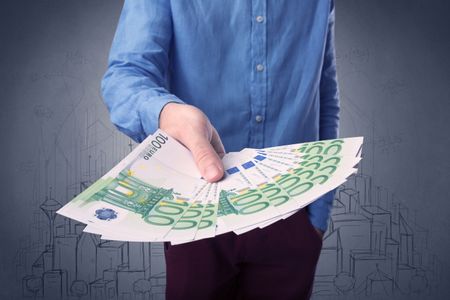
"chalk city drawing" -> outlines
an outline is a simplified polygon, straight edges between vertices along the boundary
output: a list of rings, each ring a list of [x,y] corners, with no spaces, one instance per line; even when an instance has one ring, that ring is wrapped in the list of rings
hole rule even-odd
[[[36,206],[29,236],[22,240],[22,247],[18,250],[15,261],[17,277],[21,285],[21,297],[39,299],[163,299],[165,291],[165,270],[163,245],[159,243],[137,243],[100,240],[98,236],[82,232],[85,225],[56,214],[56,211],[64,204],[57,200],[50,187],[44,200],[39,203],[35,201]],[[86,142],[79,150],[79,163],[84,166],[79,167],[79,181],[73,184],[67,184],[65,193],[67,197],[66,202],[85,189],[106,170],[106,153],[100,149],[108,147],[112,150],[118,134],[116,130],[108,127],[100,119],[86,122],[86,131],[84,135]],[[19,166],[26,171],[33,171],[35,164],[26,160]],[[130,141],[123,148],[127,148],[131,151],[134,144]],[[46,170],[51,158],[46,157],[45,162]],[[116,149],[117,156],[126,155]],[[66,159],[68,170],[70,162]],[[49,184],[47,178],[44,183]]]
[[[317,269],[313,294],[313,299],[334,299],[340,295],[340,299],[347,299],[371,297],[391,299],[397,296],[422,297],[432,295],[438,291],[442,278],[444,266],[428,247],[429,237],[429,231],[417,223],[410,209],[397,199],[395,195],[382,187],[372,185],[372,176],[360,173],[353,176],[342,186],[337,190],[328,230],[324,239],[323,246]]]
[[[50,110],[50,103],[39,104],[32,110],[43,131],[41,141],[37,148],[38,157],[26,159],[17,166],[21,171],[36,174],[30,206],[34,209],[29,228],[29,235],[23,237],[14,261],[19,289],[17,297],[28,299],[106,299],[111,300],[140,299],[164,299],[166,283],[163,245],[159,243],[134,243],[99,240],[98,236],[82,232],[84,225],[54,214],[56,210],[90,185],[133,148],[133,144],[109,124],[102,121],[94,106],[83,108],[85,94],[82,90],[68,102],[77,104]],[[432,295],[439,289],[444,266],[428,247],[430,235],[428,230],[417,223],[410,209],[391,192],[383,187],[374,185],[372,176],[363,172],[354,176],[337,190],[331,218],[316,273],[313,299],[394,298],[405,295],[411,298]],[[390,147],[401,142],[401,136],[378,141],[379,147]],[[37,79],[55,82],[59,77],[45,76]],[[60,110],[68,113],[61,119]],[[64,77],[64,81],[70,82],[71,77]],[[69,59],[78,59],[74,53]],[[363,163],[375,163],[373,159]],[[74,78],[75,84],[81,80]]]
[[[337,190],[328,232],[325,236],[316,275],[313,299],[339,296],[349,300],[354,296],[430,295],[439,287],[441,262],[428,249],[429,231],[416,223],[410,210],[391,193],[382,187],[373,186],[371,176],[361,173],[354,176],[344,185]],[[132,243],[100,240],[97,236],[82,232],[83,224],[55,215],[55,211],[63,205],[53,198],[50,190],[46,199],[39,206],[40,212],[36,212],[35,229],[39,229],[42,243],[32,244],[19,250],[16,264],[22,276],[22,296],[38,299],[164,299],[165,285],[164,253],[162,243]],[[79,193],[90,185],[92,181],[80,181],[78,187]],[[23,274],[23,261],[31,262],[31,267]],[[24,259],[31,255],[32,261]],[[132,142],[127,145],[132,149]]]

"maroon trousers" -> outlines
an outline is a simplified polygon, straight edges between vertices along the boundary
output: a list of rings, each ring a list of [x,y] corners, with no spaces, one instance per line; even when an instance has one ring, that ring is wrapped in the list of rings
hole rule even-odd
[[[322,240],[309,221],[306,211],[303,209],[286,219],[279,221],[262,229],[255,229],[239,236],[232,232],[215,237],[185,244],[171,246],[169,243],[165,243],[165,253],[167,270],[166,300],[183,299],[290,299],[308,299],[311,294],[315,269],[322,245]]]

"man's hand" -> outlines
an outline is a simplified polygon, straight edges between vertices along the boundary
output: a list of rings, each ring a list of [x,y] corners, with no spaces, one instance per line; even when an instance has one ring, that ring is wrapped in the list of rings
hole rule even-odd
[[[209,120],[202,111],[191,105],[175,103],[169,103],[165,105],[160,114],[159,123],[159,127],[187,147],[191,151],[198,168],[203,177],[210,182],[214,182],[220,180],[224,175],[223,165],[220,158],[224,156],[225,152],[223,145],[216,130],[211,124]]]

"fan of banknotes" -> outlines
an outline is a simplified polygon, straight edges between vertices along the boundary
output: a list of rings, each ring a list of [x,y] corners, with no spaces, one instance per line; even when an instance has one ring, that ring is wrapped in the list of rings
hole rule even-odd
[[[280,146],[262,149],[246,148],[239,152],[231,152],[226,154],[223,159],[225,174],[221,182],[209,183],[201,177],[189,150],[163,131],[159,130],[149,136],[118,164],[106,174],[62,208],[57,213],[86,224],[84,231],[101,235],[102,239],[140,242],[169,241],[173,244],[179,244],[216,236],[231,231],[240,234],[256,228],[262,228],[289,216],[345,182],[348,177],[357,171],[355,167],[361,158],[362,137],[346,138]]]

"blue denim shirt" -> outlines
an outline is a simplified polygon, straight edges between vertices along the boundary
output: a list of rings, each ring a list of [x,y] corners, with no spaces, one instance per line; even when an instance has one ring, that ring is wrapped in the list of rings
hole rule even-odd
[[[227,151],[237,151],[245,147],[258,148],[338,137],[339,107],[334,45],[334,0],[304,0],[300,1],[284,0],[126,0],[120,17],[110,53],[108,68],[102,82],[102,94],[109,109],[112,122],[124,133],[139,142],[157,129],[160,110],[169,102],[184,102],[200,108],[209,118],[219,133]],[[322,230],[326,229],[334,193],[330,192],[307,207],[312,225]]]

